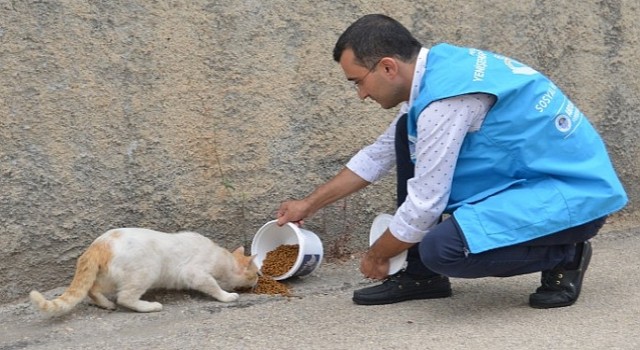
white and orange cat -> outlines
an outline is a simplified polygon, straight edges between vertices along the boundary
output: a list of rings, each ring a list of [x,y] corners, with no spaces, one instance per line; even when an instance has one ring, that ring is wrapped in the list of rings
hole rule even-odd
[[[43,295],[35,290],[30,293],[31,302],[46,314],[59,315],[68,312],[88,295],[97,306],[107,309],[115,310],[117,304],[139,312],[152,312],[162,310],[162,304],[139,299],[149,289],[192,289],[205,293],[222,302],[236,301],[240,296],[236,293],[227,291],[254,287],[257,282],[259,270],[254,263],[254,256],[245,256],[243,247],[237,248],[233,253],[219,246],[207,237],[193,232],[167,233],[141,228],[121,228],[108,231],[96,239],[78,259],[75,275],[70,285],[60,297],[50,301],[45,299]],[[116,294],[116,303],[112,302],[105,295]]]

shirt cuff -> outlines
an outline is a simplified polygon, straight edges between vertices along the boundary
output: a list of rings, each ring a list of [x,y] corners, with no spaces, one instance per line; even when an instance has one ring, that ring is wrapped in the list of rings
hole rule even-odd
[[[426,232],[420,231],[415,229],[403,222],[401,218],[396,214],[392,220],[389,225],[389,229],[392,235],[397,239],[403,242],[408,243],[419,243],[426,234]]]
[[[366,181],[372,183],[383,177],[387,172],[387,170],[379,166],[362,150],[350,159],[350,160],[345,166],[352,171],[360,177]]]

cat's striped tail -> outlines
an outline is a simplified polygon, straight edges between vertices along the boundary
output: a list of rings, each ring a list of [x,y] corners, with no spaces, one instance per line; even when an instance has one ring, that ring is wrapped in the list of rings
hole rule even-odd
[[[80,256],[77,263],[75,275],[71,283],[62,295],[52,300],[47,300],[42,294],[35,290],[30,292],[30,298],[33,304],[45,313],[52,315],[60,315],[68,312],[85,298],[93,285],[101,268],[106,268],[110,260],[111,254],[108,244],[102,243],[94,243],[89,247],[85,253]]]

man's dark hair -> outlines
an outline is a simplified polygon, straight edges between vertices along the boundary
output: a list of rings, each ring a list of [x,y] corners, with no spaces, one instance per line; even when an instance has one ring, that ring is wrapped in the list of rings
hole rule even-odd
[[[370,14],[362,17],[350,25],[339,38],[333,50],[333,58],[338,63],[345,49],[351,49],[358,63],[370,69],[383,57],[395,57],[406,63],[416,57],[420,50],[422,45],[402,24],[388,16],[380,14]]]

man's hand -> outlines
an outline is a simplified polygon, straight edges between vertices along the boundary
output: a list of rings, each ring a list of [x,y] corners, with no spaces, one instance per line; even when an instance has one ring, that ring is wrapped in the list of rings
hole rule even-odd
[[[365,254],[361,261],[360,271],[362,272],[365,277],[375,279],[383,279],[387,277],[389,273],[390,263],[390,259],[395,256],[414,245],[416,243],[409,243],[401,241],[394,237],[387,227],[387,229],[376,241]]]
[[[290,200],[282,203],[279,208],[276,215],[277,219],[277,224],[280,226],[284,225],[289,222],[293,222],[299,226],[302,226],[304,220],[310,213],[310,205],[304,200]]]
[[[360,271],[365,277],[378,280],[381,280],[387,277],[389,273],[390,262],[389,258],[376,257],[370,250],[366,252],[361,261]]]

